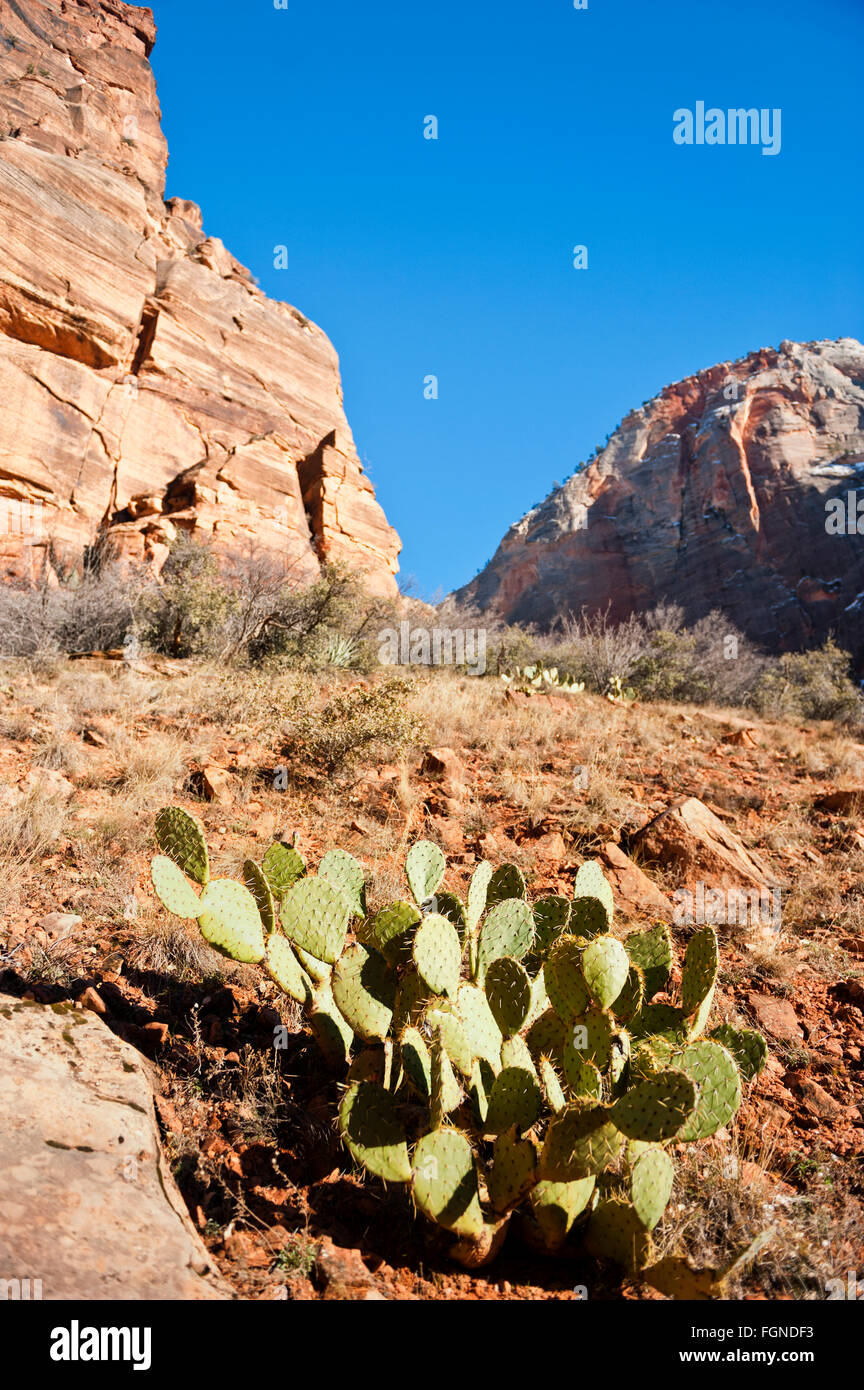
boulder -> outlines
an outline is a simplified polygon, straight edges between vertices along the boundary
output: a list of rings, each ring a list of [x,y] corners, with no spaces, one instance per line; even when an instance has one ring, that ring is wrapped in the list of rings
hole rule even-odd
[[[722,887],[739,887],[749,885],[764,887],[777,887],[776,877],[757,855],[747,849],[740,840],[712,811],[696,798],[691,797],[677,803],[658,815],[634,835],[632,843],[649,859],[677,869],[682,879],[696,880]]]

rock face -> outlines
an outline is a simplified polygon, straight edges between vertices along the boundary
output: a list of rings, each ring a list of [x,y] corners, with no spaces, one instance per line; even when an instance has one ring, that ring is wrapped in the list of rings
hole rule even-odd
[[[64,1005],[41,1005],[2,996],[0,1000],[0,1285],[19,1297],[13,1282],[29,1280],[30,1296],[53,1300],[228,1299],[234,1295],[215,1270],[186,1213],[160,1149],[150,1087],[137,1052],[114,1036],[95,1016]]]
[[[864,346],[851,338],[757,351],[739,362],[722,364],[669,387],[624,420],[600,454],[511,528],[489,565],[457,597],[508,620],[551,626],[559,617],[609,610],[614,622],[664,601],[681,603],[690,621],[720,608],[736,626],[770,650],[793,648],[819,642],[831,628],[861,652],[864,629],[864,488],[861,492],[860,534],[835,533],[825,501],[840,497],[848,524],[848,496],[864,478]]]
[[[193,202],[164,198],[167,152],[149,54],[156,37],[151,11],[112,0],[0,0],[0,508],[0,557],[7,574],[31,573],[110,534],[120,554],[158,562],[179,530],[237,549],[251,537],[280,556],[298,577],[314,577],[322,560],[343,560],[366,572],[372,592],[394,594],[399,538],[389,525],[363,472],[344,413],[336,352],[322,331],[291,306],[268,299],[217,238],[204,235],[200,210]]]

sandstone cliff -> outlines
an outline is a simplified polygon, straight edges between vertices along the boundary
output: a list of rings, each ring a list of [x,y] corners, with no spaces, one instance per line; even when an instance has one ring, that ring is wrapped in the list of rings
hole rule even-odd
[[[832,631],[860,652],[864,631],[864,496],[861,490],[861,535],[829,525],[828,498],[841,498],[850,517],[849,496],[864,479],[864,347],[853,339],[762,349],[735,363],[723,363],[669,387],[624,420],[604,449],[584,468],[511,527],[490,563],[457,597],[508,620],[552,626],[561,615],[609,610],[614,621],[668,600],[681,604],[691,620],[719,607],[741,629],[771,650],[809,645]]]
[[[297,575],[315,576],[321,560],[342,559],[367,572],[370,589],[394,594],[399,538],[388,524],[362,469],[343,410],[337,356],[323,332],[291,306],[268,299],[217,238],[205,236],[196,204],[164,197],[167,152],[149,54],[156,36],[151,11],[114,0],[0,0],[0,510],[0,555],[6,575],[36,572],[46,560],[57,563],[109,532],[121,554],[160,561],[178,530],[209,536],[229,548],[252,538],[285,557]]]

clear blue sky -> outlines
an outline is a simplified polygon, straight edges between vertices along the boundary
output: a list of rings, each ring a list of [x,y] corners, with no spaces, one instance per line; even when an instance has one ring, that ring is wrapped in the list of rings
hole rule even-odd
[[[272,296],[291,302],[325,328],[340,354],[348,417],[383,506],[404,539],[403,577],[415,576],[425,598],[465,583],[489,559],[506,528],[590,453],[628,411],[671,381],[766,344],[862,334],[861,66],[864,53],[864,6],[860,0],[592,0],[579,12],[569,0],[290,0],[283,11],[268,0],[152,0],[160,35],[153,57],[171,154],[167,191],[201,203],[208,234],[218,235]],[[717,107],[782,108],[782,149],[774,158],[753,147],[679,147],[672,142],[673,111],[702,101]],[[588,246],[588,270],[572,268],[575,244]],[[423,139],[424,116],[439,119],[438,142]],[[274,270],[273,247],[288,246],[289,269]],[[439,400],[424,400],[424,377],[439,377]]]

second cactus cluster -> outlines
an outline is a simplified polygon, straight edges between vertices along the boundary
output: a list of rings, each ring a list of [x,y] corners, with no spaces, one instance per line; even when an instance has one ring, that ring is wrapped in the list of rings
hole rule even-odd
[[[554,1253],[578,1245],[678,1297],[710,1297],[717,1272],[694,1270],[681,1255],[657,1260],[651,1239],[673,1192],[675,1147],[711,1137],[735,1116],[745,1086],[764,1068],[768,1050],[761,1033],[724,1024],[707,1031],[718,971],[718,946],[713,927],[695,931],[687,946],[675,1003],[669,999],[674,949],[665,923],[621,937],[613,933],[613,893],[598,864],[586,861],[576,875],[572,897],[546,896],[529,905],[523,875],[514,864],[476,866],[465,901],[442,887],[447,864],[438,846],[422,840],[409,849],[405,867],[410,897],[368,913],[363,868],[348,852],[332,849],[311,874],[297,849],[280,842],[243,868],[243,882],[212,877],[202,828],[187,812],[172,806],[157,816],[153,885],[168,911],[196,921],[208,942],[237,961],[259,964],[285,993],[306,1007],[308,1022],[327,1065],[345,1073],[338,1119],[343,1140],[352,1157],[377,1179],[408,1186],[417,1209],[451,1237],[451,1255],[473,1267],[492,1259],[513,1222],[532,1246]]]

